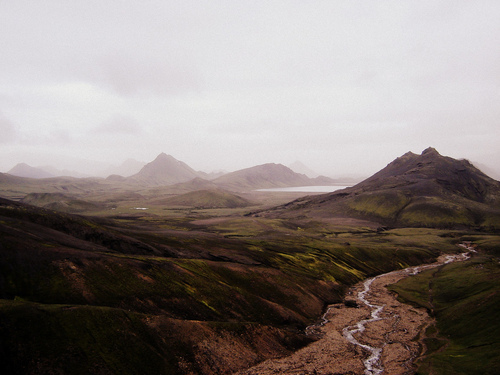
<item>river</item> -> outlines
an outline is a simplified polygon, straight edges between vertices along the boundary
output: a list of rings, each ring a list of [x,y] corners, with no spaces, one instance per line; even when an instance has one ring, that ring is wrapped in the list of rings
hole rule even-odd
[[[468,251],[455,255],[444,255],[435,263],[394,271],[368,279],[354,286],[348,294],[348,298],[357,300],[358,308],[347,307],[343,304],[336,304],[329,307],[318,323],[307,327],[306,333],[321,336],[318,340],[287,357],[268,360],[250,369],[240,372],[245,375],[290,374],[299,374],[306,375],[339,373],[373,375],[388,374],[393,375],[414,373],[413,362],[421,350],[420,334],[432,321],[426,310],[401,303],[385,287],[407,277],[428,269],[452,262],[468,259],[474,248],[461,244]]]

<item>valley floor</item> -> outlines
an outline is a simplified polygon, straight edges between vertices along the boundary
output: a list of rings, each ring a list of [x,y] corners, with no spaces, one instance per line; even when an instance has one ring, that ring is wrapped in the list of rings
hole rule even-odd
[[[360,344],[375,348],[381,348],[380,360],[367,370],[365,363],[370,354],[367,349],[349,342],[343,333],[346,327],[351,327],[361,321],[369,319],[373,309],[360,301],[359,294],[365,289],[364,282],[356,284],[348,293],[347,299],[355,299],[359,307],[348,307],[343,304],[331,305],[324,317],[325,323],[313,329],[322,337],[288,357],[268,360],[252,368],[238,373],[238,375],[297,374],[307,375],[318,374],[410,374],[416,372],[413,362],[423,351],[423,333],[433,321],[425,309],[398,302],[396,295],[385,287],[411,275],[413,266],[408,269],[392,272],[373,278],[367,298],[371,304],[384,307],[378,318],[365,324],[365,330],[354,335]],[[443,256],[435,263],[423,266],[426,269],[443,265],[447,259]]]

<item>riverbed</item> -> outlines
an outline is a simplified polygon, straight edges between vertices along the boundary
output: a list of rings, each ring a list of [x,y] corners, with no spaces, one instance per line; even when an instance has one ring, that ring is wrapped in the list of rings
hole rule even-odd
[[[291,374],[311,375],[316,374],[356,374],[371,375],[388,374],[393,375],[414,373],[413,361],[420,353],[422,345],[420,333],[424,331],[433,321],[426,310],[401,303],[397,300],[396,296],[387,290],[386,286],[423,270],[436,267],[450,262],[468,259],[468,253],[441,256],[438,261],[434,263],[391,272],[374,277],[357,284],[348,292],[347,298],[357,301],[358,307],[348,307],[344,304],[331,305],[318,323],[307,328],[306,332],[321,338],[288,357],[268,360],[239,374],[244,375]]]

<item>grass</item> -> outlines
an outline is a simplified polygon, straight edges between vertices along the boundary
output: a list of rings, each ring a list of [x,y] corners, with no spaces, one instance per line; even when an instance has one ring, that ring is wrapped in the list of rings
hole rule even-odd
[[[419,362],[419,374],[441,373],[452,374],[497,374],[500,367],[500,327],[498,323],[498,311],[500,311],[500,264],[497,256],[500,246],[500,238],[492,236],[478,236],[483,238],[478,242],[485,246],[481,252],[468,261],[448,265],[436,270],[429,270],[414,277],[408,278],[391,287],[403,301],[426,307],[436,317],[438,334],[435,338],[428,339],[429,346],[426,355]]]
[[[276,348],[297,347],[305,342],[298,332],[321,315],[325,304],[340,302],[346,287],[367,277],[391,270],[432,261],[442,252],[455,252],[462,232],[417,228],[381,230],[310,220],[272,219],[236,216],[218,220],[192,221],[198,219],[211,218],[207,212],[174,216],[146,213],[113,219],[92,219],[54,213],[48,210],[4,207],[1,212],[0,242],[0,330],[5,342],[0,349],[0,359],[18,372],[42,372],[48,368],[65,373],[73,365],[76,373],[85,373],[92,366],[104,373],[138,373],[143,357],[148,361],[148,373],[201,373],[196,346],[212,335],[215,341],[227,336],[240,341],[242,331],[248,336],[244,347],[257,351],[259,330],[264,330]],[[468,239],[495,248],[495,236],[471,233]],[[31,330],[34,338],[31,345],[28,339]],[[124,346],[124,342],[131,342],[130,348]],[[261,359],[271,355],[260,353]]]

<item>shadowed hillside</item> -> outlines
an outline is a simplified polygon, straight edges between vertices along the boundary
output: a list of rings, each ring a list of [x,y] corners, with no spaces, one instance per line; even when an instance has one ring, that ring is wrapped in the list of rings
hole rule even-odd
[[[428,148],[420,155],[408,153],[398,158],[374,175],[353,187],[323,195],[302,198],[271,211],[264,213],[264,215],[288,217],[352,217],[374,221],[383,225],[445,227],[471,227],[500,230],[500,183],[487,176],[466,160],[457,160],[442,156],[434,149]]]

